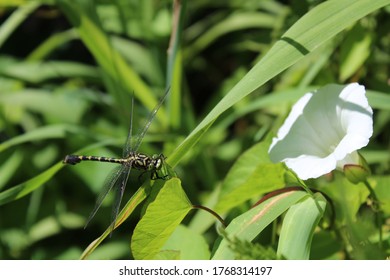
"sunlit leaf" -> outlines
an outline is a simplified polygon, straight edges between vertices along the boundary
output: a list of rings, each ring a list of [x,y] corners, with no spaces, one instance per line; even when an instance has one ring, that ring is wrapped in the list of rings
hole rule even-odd
[[[282,164],[271,164],[268,155],[269,141],[265,141],[257,144],[245,152],[237,161],[233,166],[227,175],[222,185],[219,201],[215,208],[216,211],[222,213],[250,199],[255,198],[267,192],[283,187],[285,183],[284,180],[284,171],[285,169]]]
[[[291,259],[301,259],[305,260],[309,259],[312,240],[315,229],[323,215],[327,203],[324,197],[319,193],[315,193],[314,197],[308,196],[289,208],[283,220],[282,226],[280,234],[277,253],[284,258]]]
[[[210,258],[210,252],[206,241],[203,236],[191,230],[184,226],[179,225],[164,245],[161,252],[165,252],[167,251],[171,252],[173,251],[177,252],[179,259],[184,260],[206,260]],[[154,259],[159,259],[159,255]]]
[[[166,182],[166,183],[158,194],[155,200],[151,203],[149,205],[144,215],[135,228],[132,238],[131,247],[133,255],[135,259],[152,259],[162,247],[182,220],[192,208],[192,206],[182,188],[180,182],[176,177]]]

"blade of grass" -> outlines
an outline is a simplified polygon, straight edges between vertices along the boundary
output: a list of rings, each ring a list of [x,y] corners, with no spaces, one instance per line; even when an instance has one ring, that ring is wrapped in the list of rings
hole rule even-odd
[[[61,161],[50,168],[40,174],[29,180],[13,187],[4,191],[0,193],[0,206],[14,200],[18,199],[28,194],[36,189],[40,187],[46,182],[52,178],[63,166]]]
[[[295,205],[291,206],[284,218],[280,235],[278,246],[277,254],[284,258],[298,260],[309,260],[311,244],[315,228],[322,217],[326,207],[326,199],[319,193],[315,193],[313,197],[308,196]]]
[[[29,1],[14,12],[6,21],[1,24],[0,29],[0,49],[3,44],[17,27],[38,7],[41,3],[37,1]]]
[[[36,129],[21,135],[13,138],[0,144],[0,153],[13,146],[28,142],[40,140],[44,140],[56,138],[64,138],[66,135],[66,133],[71,131],[77,133],[78,129],[76,127],[68,125],[58,124],[60,125],[50,125]]]

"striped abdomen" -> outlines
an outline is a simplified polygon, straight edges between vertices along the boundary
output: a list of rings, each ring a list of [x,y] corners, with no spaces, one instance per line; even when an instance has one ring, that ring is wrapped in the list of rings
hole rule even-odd
[[[63,163],[68,164],[74,165],[79,163],[82,161],[94,161],[115,163],[130,166],[136,169],[148,171],[160,169],[163,162],[165,158],[162,154],[150,156],[140,153],[131,153],[128,157],[124,158],[113,158],[97,156],[91,156],[71,155],[67,155],[63,161]]]
[[[67,155],[63,161],[63,163],[68,164],[74,165],[81,162],[82,161],[93,161],[108,162],[112,163],[123,164],[127,162],[127,159],[115,158],[104,157],[98,156],[91,156],[71,155]]]

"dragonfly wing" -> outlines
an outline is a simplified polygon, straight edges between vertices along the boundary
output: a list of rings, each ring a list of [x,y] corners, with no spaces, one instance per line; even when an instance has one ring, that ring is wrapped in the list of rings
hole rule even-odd
[[[152,121],[157,113],[159,109],[163,103],[166,97],[170,91],[170,87],[168,87],[166,91],[158,103],[155,107],[151,112],[143,128],[139,134],[138,132],[137,138],[135,141],[135,146],[134,144],[133,151],[135,152],[137,151],[146,133],[150,126]]]
[[[114,203],[112,207],[111,219],[111,223],[110,228],[111,228],[110,233],[111,234],[115,227],[116,222],[120,207],[123,196],[127,183],[131,170],[131,166],[127,166],[129,167],[123,168],[121,169],[121,173],[115,183],[115,189],[116,187],[115,194],[115,199]]]
[[[123,173],[125,168],[127,170],[126,166],[122,166],[117,167],[109,174],[104,183],[103,188],[98,197],[96,201],[95,206],[88,219],[84,227],[85,229],[89,223],[95,215],[100,207],[104,199],[116,183]]]
[[[133,115],[134,107],[134,95],[132,98],[131,104],[130,121],[130,125],[128,135],[123,150],[123,158],[124,158],[128,157],[132,150],[132,140],[133,142],[132,135]]]

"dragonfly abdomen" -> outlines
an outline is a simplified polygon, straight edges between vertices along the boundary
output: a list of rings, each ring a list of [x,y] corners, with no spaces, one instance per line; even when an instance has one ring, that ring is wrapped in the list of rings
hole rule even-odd
[[[92,156],[72,155],[67,155],[62,163],[74,165],[81,162],[82,161],[95,161],[106,162],[122,164],[127,160],[119,158],[115,158],[96,156]]]

